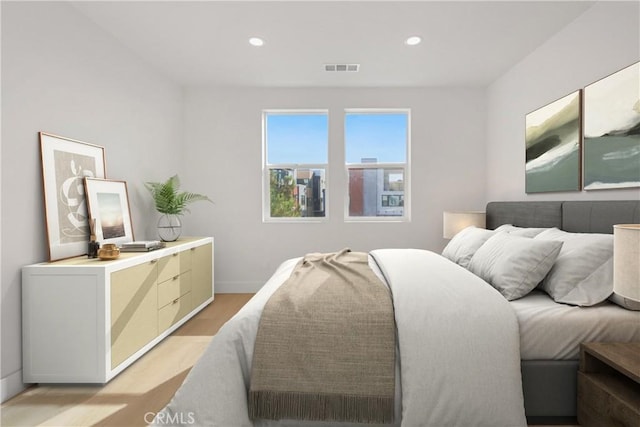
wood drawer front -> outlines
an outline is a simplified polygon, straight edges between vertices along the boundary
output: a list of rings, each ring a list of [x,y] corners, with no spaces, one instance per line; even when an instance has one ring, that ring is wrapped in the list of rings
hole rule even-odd
[[[161,283],[170,279],[180,274],[180,253],[174,253],[174,254],[163,257],[158,260],[158,283]]]
[[[191,310],[191,293],[189,292],[165,306],[158,311],[158,325],[160,334],[187,315]]]
[[[191,270],[192,266],[192,253],[195,248],[190,249],[182,251],[179,254],[180,269],[180,273],[183,273],[188,271]]]
[[[601,374],[586,374],[578,371],[577,413],[578,421],[581,426],[592,427],[608,426],[637,427],[640,423],[640,386],[629,379]]]
[[[176,299],[191,291],[190,271],[182,274],[175,276],[170,279],[158,284],[158,307],[161,308],[169,304]]]
[[[158,326],[156,321],[158,307],[157,302],[156,263],[147,263],[111,273],[111,289],[110,293],[111,305],[111,367],[114,368],[149,342],[158,335]]]
[[[194,309],[213,296],[213,244],[207,244],[192,249],[192,259],[193,261],[191,273],[192,289],[192,300]]]

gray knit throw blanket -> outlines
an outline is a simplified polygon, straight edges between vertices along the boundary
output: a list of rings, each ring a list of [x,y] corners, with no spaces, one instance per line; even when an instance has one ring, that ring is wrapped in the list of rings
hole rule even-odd
[[[253,357],[249,398],[249,415],[251,419],[286,419],[336,421],[367,423],[392,423],[394,414],[395,358],[395,327],[393,307],[390,292],[369,267],[367,254],[345,250],[335,253],[306,255],[296,266],[289,279],[278,288],[265,305],[257,333]]]

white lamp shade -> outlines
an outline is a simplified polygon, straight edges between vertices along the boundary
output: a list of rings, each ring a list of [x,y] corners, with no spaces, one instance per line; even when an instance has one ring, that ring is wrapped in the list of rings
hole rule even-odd
[[[628,308],[637,309],[640,305],[640,224],[621,224],[619,225],[614,225],[614,293],[617,295],[618,299],[622,298],[624,303]]]
[[[475,226],[481,228],[486,228],[486,216],[485,212],[474,211],[466,212],[459,212],[445,211],[443,214],[443,237],[446,239],[450,239],[463,229],[470,226]]]

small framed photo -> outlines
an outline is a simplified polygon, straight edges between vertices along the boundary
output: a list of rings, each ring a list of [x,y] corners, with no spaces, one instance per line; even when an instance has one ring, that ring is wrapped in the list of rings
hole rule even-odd
[[[39,132],[41,154],[46,226],[50,261],[58,260],[86,254],[90,233],[83,181],[85,177],[96,178],[105,178],[105,151],[103,147],[46,133]]]
[[[96,240],[102,245],[106,243],[113,243],[119,246],[125,243],[134,241],[126,181],[122,181],[90,178],[85,178],[84,183],[90,222],[95,224],[95,230]]]

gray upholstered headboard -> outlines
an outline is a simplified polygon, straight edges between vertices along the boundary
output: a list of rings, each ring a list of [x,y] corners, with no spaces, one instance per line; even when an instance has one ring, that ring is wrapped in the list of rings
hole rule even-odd
[[[510,224],[522,227],[556,227],[569,232],[602,233],[613,233],[613,224],[619,224],[640,223],[640,200],[627,200],[623,201],[551,201],[537,202],[533,201],[511,202],[488,202],[486,209],[488,229],[494,229],[503,224]]]

